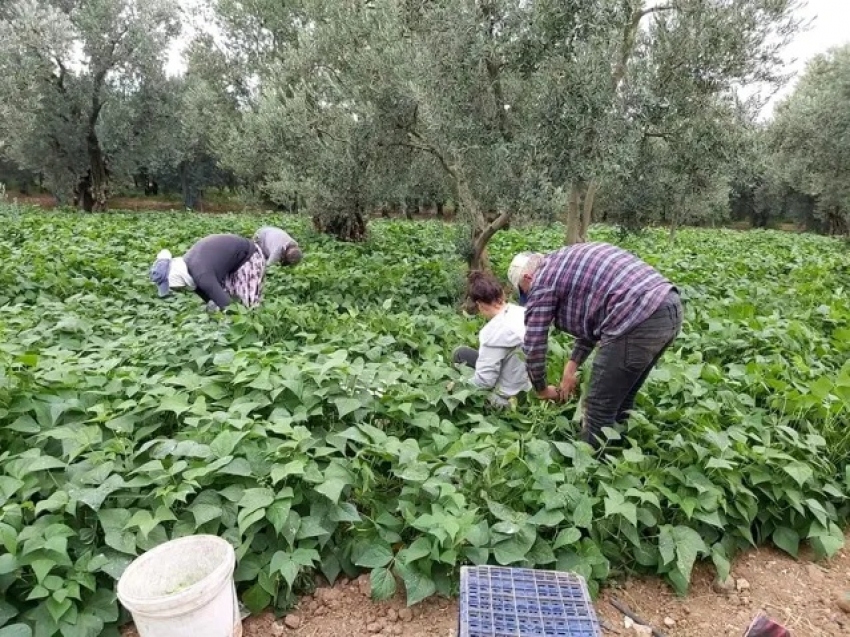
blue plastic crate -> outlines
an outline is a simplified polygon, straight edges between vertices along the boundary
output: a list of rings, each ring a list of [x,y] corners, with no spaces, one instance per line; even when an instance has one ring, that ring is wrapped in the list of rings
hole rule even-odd
[[[603,637],[584,579],[578,575],[566,572],[485,566],[461,568],[459,637]]]

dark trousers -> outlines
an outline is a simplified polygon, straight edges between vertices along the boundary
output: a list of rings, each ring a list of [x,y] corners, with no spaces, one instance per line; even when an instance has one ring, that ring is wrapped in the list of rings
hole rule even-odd
[[[453,353],[453,363],[467,366],[475,370],[479,354],[478,350],[467,346],[460,346],[455,349]]]
[[[582,438],[596,449],[602,445],[602,429],[626,421],[634,406],[636,395],[663,354],[679,334],[682,324],[682,308],[678,293],[673,291],[654,313],[626,334],[598,348],[592,369],[589,391],[585,403]]]

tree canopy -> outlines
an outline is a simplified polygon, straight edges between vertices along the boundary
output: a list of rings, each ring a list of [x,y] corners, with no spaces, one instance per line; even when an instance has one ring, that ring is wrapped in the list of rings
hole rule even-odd
[[[515,221],[534,218],[564,221],[567,242],[585,240],[589,222],[602,219],[632,228],[651,223],[715,223],[742,216],[760,225],[789,217],[836,232],[846,231],[848,159],[841,144],[848,52],[838,51],[815,61],[771,122],[759,122],[757,105],[742,99],[742,87],[782,85],[782,48],[799,29],[797,0],[534,0],[366,0],[342,3],[331,0],[299,0],[291,2],[215,0],[198,3],[205,17],[185,48],[186,73],[170,78],[165,72],[166,53],[180,33],[178,8],[166,0],[14,1],[4,3],[0,15],[0,179],[36,180],[63,202],[75,201],[86,209],[104,209],[113,190],[140,183],[180,192],[187,207],[194,207],[206,188],[221,187],[291,210],[308,210],[317,228],[348,240],[362,239],[372,212],[452,205],[470,231],[464,251],[472,267],[486,266],[486,246],[493,234]]]

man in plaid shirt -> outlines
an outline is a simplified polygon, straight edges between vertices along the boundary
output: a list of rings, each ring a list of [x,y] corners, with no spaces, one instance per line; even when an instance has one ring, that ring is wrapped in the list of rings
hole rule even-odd
[[[592,368],[589,393],[586,398],[582,437],[597,449],[601,444],[602,429],[625,421],[634,405],[636,395],[662,354],[676,338],[682,326],[682,308],[677,289],[653,268],[635,256],[615,246],[603,243],[581,243],[563,248],[548,255],[521,253],[515,257],[509,270],[510,282],[526,300],[526,333],[524,343],[528,373],[534,389],[541,399],[563,401],[572,394],[577,384],[577,371],[596,345],[600,347]],[[553,322],[557,328],[577,338],[559,387],[546,386],[546,365],[549,328]]]

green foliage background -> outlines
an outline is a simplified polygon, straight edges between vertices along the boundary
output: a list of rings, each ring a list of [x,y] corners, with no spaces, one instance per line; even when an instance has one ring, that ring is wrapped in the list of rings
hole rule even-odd
[[[456,256],[456,228],[438,223],[374,222],[366,244],[340,244],[309,232],[303,219],[179,214],[56,215],[4,208],[0,253],[0,635],[73,636],[112,634],[121,618],[114,594],[115,580],[134,556],[170,538],[198,532],[222,535],[237,547],[239,592],[250,609],[285,608],[313,570],[331,579],[371,569],[374,596],[389,596],[400,582],[412,604],[433,593],[452,593],[459,565],[468,562],[569,569],[588,577],[593,590],[608,578],[629,570],[663,574],[679,593],[686,591],[694,561],[711,558],[722,576],[738,549],[770,541],[793,555],[804,540],[825,556],[842,546],[849,487],[847,409],[850,394],[850,310],[846,301],[850,256],[840,242],[820,237],[777,233],[683,230],[672,247],[660,231],[620,239],[613,229],[594,227],[593,238],[617,242],[651,262],[680,286],[686,305],[685,330],[647,384],[623,438],[624,450],[599,462],[575,439],[576,405],[559,408],[535,403],[515,412],[493,413],[448,361],[453,346],[474,343],[480,323],[457,314],[464,266]],[[206,233],[252,231],[267,221],[284,225],[300,238],[306,259],[296,268],[270,271],[262,308],[211,317],[192,293],[159,301],[146,273],[158,248],[180,252]],[[503,273],[514,251],[559,247],[562,228],[503,231],[490,244],[494,268]],[[553,337],[549,371],[555,379],[569,350],[569,338]]]

